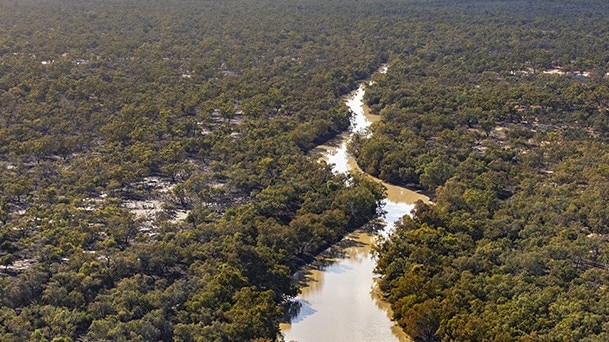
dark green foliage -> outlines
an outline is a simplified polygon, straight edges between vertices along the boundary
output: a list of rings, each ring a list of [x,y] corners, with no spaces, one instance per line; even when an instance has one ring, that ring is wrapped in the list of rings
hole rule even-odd
[[[592,1],[527,3],[517,1],[475,2],[463,1],[455,5],[441,2],[434,8],[424,6],[422,11],[436,16],[415,15],[409,22],[426,19],[428,30],[407,30],[417,36],[416,44],[393,59],[387,75],[379,78],[366,95],[371,108],[382,115],[382,123],[375,125],[371,139],[357,141],[353,148],[363,168],[393,182],[407,184],[415,181],[434,193],[433,205],[418,204],[413,218],[405,217],[393,234],[379,248],[378,272],[382,275],[380,285],[392,307],[397,321],[417,341],[600,341],[607,338],[606,286],[609,274],[606,197],[609,144],[603,122],[607,112],[607,70],[606,47],[608,6]],[[413,171],[399,174],[401,169]]]
[[[378,14],[364,4],[346,12],[343,5],[311,0],[298,5],[273,1],[108,1],[0,1],[0,248],[0,340],[228,341],[275,340],[284,303],[298,292],[290,280],[295,270],[350,231],[373,219],[382,193],[375,184],[354,178],[350,188],[306,152],[348,128],[349,113],[340,99],[387,60],[369,29],[381,25]]]

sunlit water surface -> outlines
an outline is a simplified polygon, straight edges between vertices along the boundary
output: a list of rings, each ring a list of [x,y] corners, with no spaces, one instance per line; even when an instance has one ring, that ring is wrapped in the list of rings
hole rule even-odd
[[[338,245],[330,249],[323,258],[319,258],[317,264],[306,269],[300,274],[306,285],[297,299],[301,306],[297,315],[293,317],[290,324],[283,324],[281,328],[285,341],[312,342],[338,342],[342,341],[359,342],[411,341],[390,319],[389,305],[380,299],[375,290],[375,261],[371,254],[375,236],[362,232],[356,232],[348,236]],[[354,132],[366,134],[367,127],[379,118],[366,112],[362,99],[366,88],[363,84],[346,102],[353,114],[350,132],[345,134],[334,144],[319,146],[317,150],[329,164],[333,165],[334,172],[341,173],[359,169],[353,158],[347,152],[347,141]],[[425,196],[407,189],[383,183],[387,188],[387,197],[384,201],[385,220],[387,224],[380,234],[384,235],[393,229],[393,223],[404,215],[409,214],[417,200],[428,200]]]

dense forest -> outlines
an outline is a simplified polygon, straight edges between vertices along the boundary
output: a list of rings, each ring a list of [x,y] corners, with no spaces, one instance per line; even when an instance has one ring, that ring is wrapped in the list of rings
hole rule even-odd
[[[338,178],[306,152],[349,127],[349,113],[340,99],[387,59],[358,9],[342,12],[339,5],[312,0],[293,4],[271,1],[1,1],[0,8],[0,336],[1,341],[88,341],[113,340],[240,341],[276,339],[284,305],[298,292],[291,282],[292,274],[320,251],[376,216],[383,189],[360,177]]]
[[[417,185],[433,194],[433,206],[419,203],[412,216],[403,218],[395,232],[378,248],[380,285],[393,309],[396,320],[415,341],[609,341],[608,281],[609,271],[608,225],[609,175],[609,52],[609,7],[605,3],[585,1],[522,2],[518,1],[466,2],[429,8],[429,15],[416,15],[403,25],[402,51],[390,59],[389,72],[368,88],[366,102],[383,117],[368,140],[362,137],[351,147],[363,169],[392,183]],[[413,27],[418,18],[427,24]]]
[[[350,147],[364,170],[392,183],[421,187],[433,195],[433,205],[421,204],[378,249],[380,287],[392,305],[396,320],[416,341],[485,340],[603,341],[609,339],[608,280],[609,200],[609,4],[593,0],[520,1],[440,0],[156,1],[0,0],[0,321],[0,341],[156,341],[269,341],[277,338],[285,306],[297,292],[291,274],[325,248],[376,217],[384,189],[358,175],[335,176],[308,151],[348,128],[350,114],[340,99],[386,62],[390,72],[377,76],[365,95],[370,108],[382,116],[369,137],[360,136]]]

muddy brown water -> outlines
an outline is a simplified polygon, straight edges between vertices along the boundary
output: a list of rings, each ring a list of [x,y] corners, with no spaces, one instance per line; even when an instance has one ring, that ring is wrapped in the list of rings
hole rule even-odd
[[[377,293],[375,285],[375,261],[371,253],[372,247],[378,236],[364,232],[356,232],[348,235],[345,239],[318,258],[316,263],[302,270],[297,276],[305,285],[296,299],[300,304],[300,310],[290,323],[280,325],[284,341],[311,342],[338,342],[342,341],[359,342],[371,342],[412,341],[390,318],[391,314],[389,306]],[[369,114],[362,101],[365,90],[365,83],[358,89],[347,98],[346,103],[353,112],[352,124],[349,132],[342,135],[335,143],[318,147],[315,152],[320,154],[328,163],[333,165],[334,172],[341,173],[359,169],[353,157],[348,154],[346,146],[353,133],[365,132],[372,122],[379,120],[378,116]],[[387,198],[383,201],[385,228],[378,234],[387,235],[393,228],[393,223],[410,212],[417,200],[429,201],[427,197],[411,190],[382,182],[387,188]]]

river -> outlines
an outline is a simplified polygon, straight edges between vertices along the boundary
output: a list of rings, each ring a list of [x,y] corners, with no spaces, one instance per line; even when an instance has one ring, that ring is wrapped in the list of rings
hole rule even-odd
[[[389,305],[381,299],[375,291],[375,261],[371,253],[375,239],[374,235],[364,232],[356,232],[348,235],[345,239],[318,258],[317,263],[302,271],[299,276],[305,285],[296,299],[302,307],[289,324],[282,324],[281,328],[285,341],[310,342],[339,342],[343,341],[358,342],[370,342],[412,341],[405,333],[391,321]],[[329,164],[332,164],[334,173],[342,173],[359,169],[354,159],[347,151],[347,145],[351,136],[357,132],[365,133],[368,127],[380,117],[369,113],[363,103],[366,83],[362,83],[360,87],[347,98],[346,103],[353,113],[349,132],[344,134],[333,144],[319,146],[317,150]],[[383,202],[383,208],[386,213],[384,218],[386,225],[380,234],[386,234],[393,229],[393,223],[412,210],[415,202],[419,199],[429,201],[425,196],[404,188],[383,183],[387,188],[387,197]],[[385,67],[379,72],[386,72]]]

